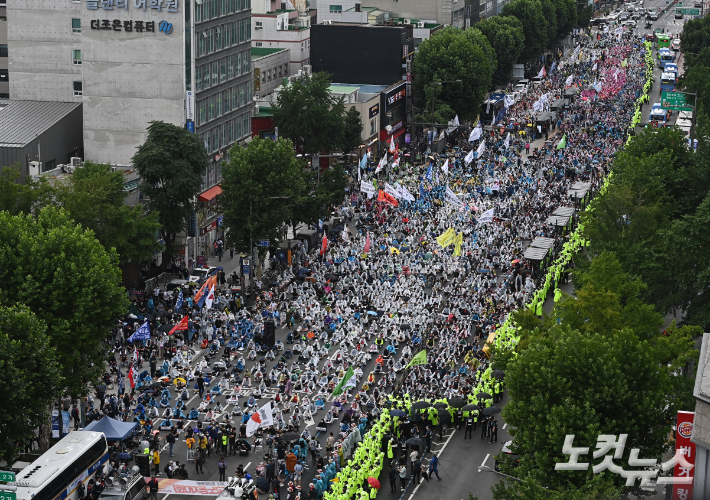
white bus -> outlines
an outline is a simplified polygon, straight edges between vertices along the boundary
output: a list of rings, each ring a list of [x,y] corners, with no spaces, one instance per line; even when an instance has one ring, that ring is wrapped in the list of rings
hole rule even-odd
[[[104,434],[99,432],[72,431],[66,436],[39,458],[19,473],[14,484],[17,488],[17,500],[77,500],[77,488],[80,481],[86,484],[90,479],[94,479],[97,473],[101,474],[109,458],[108,445]]]

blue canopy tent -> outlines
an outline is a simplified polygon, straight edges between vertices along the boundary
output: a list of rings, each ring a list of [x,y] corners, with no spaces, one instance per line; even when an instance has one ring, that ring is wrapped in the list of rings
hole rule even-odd
[[[85,431],[91,431],[104,433],[108,441],[121,441],[131,436],[136,430],[138,426],[138,422],[122,422],[106,416],[100,420],[92,422],[83,429]]]

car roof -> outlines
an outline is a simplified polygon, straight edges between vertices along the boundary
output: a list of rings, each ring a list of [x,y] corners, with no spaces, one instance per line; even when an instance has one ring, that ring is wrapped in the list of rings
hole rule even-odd
[[[506,453],[513,453],[509,446],[511,446],[513,441],[511,440],[504,442],[502,449],[501,447],[501,452]]]

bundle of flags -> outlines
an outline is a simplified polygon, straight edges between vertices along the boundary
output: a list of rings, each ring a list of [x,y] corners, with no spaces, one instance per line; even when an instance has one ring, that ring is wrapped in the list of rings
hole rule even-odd
[[[336,397],[343,393],[347,389],[352,387],[356,387],[356,377],[352,366],[350,366],[344,375],[342,380],[338,384],[335,388],[332,394]]]

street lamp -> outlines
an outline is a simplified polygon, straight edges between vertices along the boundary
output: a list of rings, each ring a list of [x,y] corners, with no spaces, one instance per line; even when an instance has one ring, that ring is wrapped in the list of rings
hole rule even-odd
[[[447,83],[460,83],[463,81],[459,79],[456,80],[448,81],[433,82],[433,85],[438,86],[442,86],[442,84]],[[432,89],[432,116],[435,110],[435,93],[436,93],[435,89]]]
[[[520,478],[519,478],[502,473],[493,469],[486,465],[482,465],[478,467],[478,472],[492,472],[494,473],[505,477],[511,479],[521,482],[524,481]],[[550,489],[548,488],[547,488],[543,486],[544,489]]]

